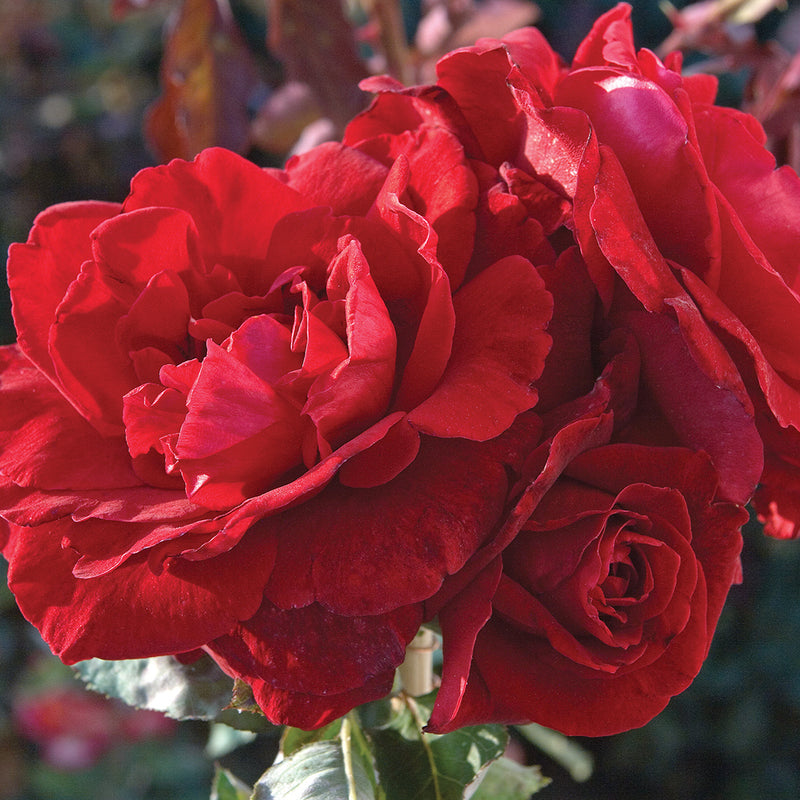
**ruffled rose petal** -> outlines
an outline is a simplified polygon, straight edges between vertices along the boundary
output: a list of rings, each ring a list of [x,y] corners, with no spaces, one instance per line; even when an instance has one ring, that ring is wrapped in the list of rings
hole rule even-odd
[[[0,348],[0,473],[21,485],[46,490],[97,490],[136,486],[141,483],[132,470],[123,437],[106,438],[102,436],[66,402],[49,381],[21,353],[16,344]]]
[[[379,419],[387,411],[394,381],[397,340],[395,330],[386,307],[369,272],[369,266],[357,242],[352,240],[346,242],[331,266],[328,287],[328,300],[343,299],[345,306],[348,357],[333,369],[320,376],[311,387],[303,412],[315,423],[320,441],[334,448]]]
[[[257,294],[265,279],[264,260],[275,224],[287,214],[309,208],[311,204],[293,189],[244,158],[222,148],[212,148],[204,151],[192,162],[176,160],[165,165],[140,171],[133,179],[130,193],[124,204],[125,211],[158,207],[181,209],[191,216],[199,233],[204,262],[209,266],[219,263],[227,267],[236,275],[243,290],[249,294]],[[231,208],[237,209],[237,213],[228,213]]]
[[[90,579],[75,579],[72,570],[78,556],[72,551],[61,547],[61,536],[70,530],[70,523],[55,523],[31,528],[12,527],[6,553],[10,562],[8,580],[23,615],[38,628],[51,649],[67,664],[94,657],[112,660],[147,657],[190,651],[232,630],[239,620],[251,617],[258,609],[271,562],[271,543],[251,536],[233,552],[216,558],[211,566],[176,561],[158,575],[151,570],[144,556],[133,557],[109,574]],[[44,584],[39,577],[47,573],[48,581]]]
[[[620,3],[597,19],[587,35],[579,45],[572,62],[572,69],[603,66],[610,64],[629,67],[636,63],[636,55],[631,24],[631,6],[626,3]]]
[[[352,489],[334,484],[314,498],[262,523],[264,531],[272,531],[279,542],[278,562],[267,590],[267,598],[284,609],[317,602],[332,612],[342,614],[383,614],[395,607],[425,600],[439,589],[445,577],[458,571],[479,545],[485,541],[499,520],[508,489],[505,465],[489,444],[485,445],[459,440],[441,440],[425,437],[415,460],[389,483],[369,489]],[[348,534],[358,529],[358,538]]]
[[[286,162],[285,173],[288,184],[303,196],[320,206],[329,206],[335,215],[353,215],[364,216],[369,210],[377,193],[384,182],[388,170],[386,166],[363,151],[329,141],[301,155],[294,156]]]
[[[377,676],[392,672],[404,659],[406,645],[415,635],[421,622],[421,608],[413,605],[397,608],[386,614],[367,616],[341,616],[333,614],[316,604],[300,608],[282,610],[265,601],[254,616],[239,624],[231,634],[211,643],[209,649],[224,656],[227,663],[248,675],[265,681],[279,688],[307,694],[336,694],[355,689]]]
[[[506,80],[513,65],[508,49],[496,40],[484,39],[476,47],[457,50],[445,56],[437,62],[438,85],[444,89],[456,100],[459,110],[467,120],[480,145],[480,159],[496,166],[513,158],[517,151],[524,124],[522,117],[507,87]]]
[[[455,296],[456,328],[451,356],[441,381],[430,397],[409,414],[409,421],[422,432],[440,436],[461,437],[482,441],[495,437],[508,428],[518,414],[533,407],[537,397],[534,385],[542,370],[552,340],[544,331],[552,312],[552,299],[534,268],[525,258],[511,256],[498,262],[463,287]]]
[[[626,322],[636,337],[642,357],[642,368],[645,379],[661,410],[685,445],[698,450],[705,450],[711,457],[720,475],[720,492],[722,497],[743,504],[750,499],[763,469],[763,446],[753,419],[734,394],[715,384],[700,370],[690,354],[677,325],[665,316],[631,312],[626,317]]]
[[[389,430],[383,438],[345,463],[339,471],[338,478],[343,485],[355,488],[369,488],[386,483],[393,479],[415,459],[419,450],[421,441],[419,432],[409,424],[407,417],[403,417]]]
[[[502,574],[502,560],[498,557],[486,567],[466,589],[457,595],[454,600],[443,608],[438,617],[443,639],[443,655],[446,666],[438,692],[436,701],[427,728],[432,731],[439,730],[448,724],[459,711],[470,673],[475,642],[480,631],[492,616],[492,600]]]
[[[70,286],[58,310],[56,322],[51,328],[50,349],[58,380],[65,395],[81,414],[85,417],[104,435],[117,435],[123,432],[122,417],[122,397],[140,383],[129,354],[119,349],[109,332],[115,331],[117,321],[129,310],[102,281],[97,265],[91,261],[87,261],[76,279]]]
[[[454,291],[461,284],[472,253],[475,230],[474,212],[478,196],[477,180],[472,169],[468,166],[462,146],[456,137],[444,129],[424,126],[414,131],[409,131],[402,135],[378,137],[359,144],[359,148],[389,165],[402,154],[408,161],[409,170],[403,200],[409,207],[427,220],[438,236],[437,257],[444,267]]]
[[[57,308],[70,284],[77,276],[84,261],[91,257],[90,233],[102,222],[118,214],[121,209],[119,204],[90,201],[55,205],[37,215],[26,244],[13,244],[9,250],[8,271],[8,282],[11,293],[14,319],[19,347],[51,380],[56,377],[48,350],[49,330],[55,320]]]
[[[634,192],[639,209],[663,255],[702,274],[708,261],[708,244],[714,231],[713,207],[708,179],[698,167],[698,161],[691,152],[687,123],[671,97],[650,80],[631,74],[594,69],[571,73],[560,83],[555,104],[581,109],[588,115],[600,143],[612,149],[621,163]]]
[[[186,417],[181,426],[174,451],[191,500],[210,508],[223,509],[238,505],[244,500],[267,489],[279,476],[300,463],[302,442],[306,424],[299,415],[297,408],[229,351],[209,343],[208,350],[190,394]],[[249,325],[257,325],[259,320],[265,320],[260,328],[270,331],[269,318],[250,319]]]
[[[800,291],[800,268],[796,257],[800,236],[800,179],[789,167],[776,168],[775,159],[764,146],[765,135],[753,118],[733,109],[705,106],[695,109],[694,119],[705,166],[711,179],[723,197],[730,203],[742,225],[772,267],[780,273],[787,286]]]

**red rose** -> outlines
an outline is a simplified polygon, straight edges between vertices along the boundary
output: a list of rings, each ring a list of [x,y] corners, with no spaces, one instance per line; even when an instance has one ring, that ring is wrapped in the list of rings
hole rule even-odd
[[[680,445],[709,453],[719,473],[721,495],[740,504],[748,501],[762,473],[764,446],[770,471],[757,497],[758,511],[770,518],[769,533],[797,534],[798,510],[797,448],[787,444],[800,430],[800,276],[795,255],[800,244],[800,179],[788,168],[776,169],[759,124],[747,114],[713,105],[717,80],[707,75],[681,76],[678,53],[661,62],[652,52],[633,48],[629,5],[621,4],[601,18],[579,48],[572,65],[565,65],[534,28],[450,53],[439,62],[437,86],[406,89],[383,78],[366,84],[379,93],[372,107],[350,124],[344,140],[354,146],[383,130],[385,136],[400,136],[433,123],[459,137],[480,181],[475,264],[513,253],[523,254],[538,265],[552,261],[547,251],[576,245],[601,301],[602,315],[596,330],[632,332],[641,348],[644,393]]]
[[[645,724],[692,681],[703,663],[729,587],[739,576],[740,527],[748,516],[740,506],[715,500],[718,478],[707,456],[682,449],[623,444],[594,447],[564,464],[563,455],[587,429],[565,427],[543,454],[548,461],[530,488],[537,498],[534,510],[512,542],[440,615],[445,644],[445,673],[430,728],[438,733],[480,721],[537,722],[572,735],[608,735]]]
[[[305,727],[317,726],[390,689],[394,671],[422,619],[422,603],[468,560],[497,523],[507,496],[506,452],[489,443],[537,402],[535,383],[549,348],[550,297],[531,262],[520,256],[499,259],[465,278],[475,226],[476,183],[457,140],[445,130],[410,136],[375,155],[331,143],[291,162],[285,172],[267,172],[226,151],[208,150],[191,163],[177,161],[137,174],[125,204],[78,203],[52,207],[38,216],[28,242],[11,248],[8,270],[19,344],[2,350],[0,381],[0,509],[8,524],[9,583],[22,610],[63,660],[136,658],[206,649],[230,674],[246,677],[270,719]],[[448,174],[445,182],[432,179],[432,164]]]

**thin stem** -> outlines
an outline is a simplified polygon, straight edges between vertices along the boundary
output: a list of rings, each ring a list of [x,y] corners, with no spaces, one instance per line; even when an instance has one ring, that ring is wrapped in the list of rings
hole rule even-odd
[[[351,735],[351,723],[348,717],[345,716],[342,721],[341,732],[340,732],[345,774],[348,788],[348,800],[358,800],[357,790],[354,771]]]

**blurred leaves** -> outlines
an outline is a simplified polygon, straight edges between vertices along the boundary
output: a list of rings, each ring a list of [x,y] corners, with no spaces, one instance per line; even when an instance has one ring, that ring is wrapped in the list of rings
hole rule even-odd
[[[217,767],[211,793],[210,800],[250,800],[252,792],[251,788],[246,785],[227,770]]]
[[[369,97],[358,88],[358,82],[369,74],[357,51],[352,24],[346,16],[341,0],[331,0],[321,3],[316,0],[268,0],[269,13],[268,24],[270,49],[282,60],[288,79],[307,84],[314,94],[324,116],[331,120],[337,131],[341,131],[349,120],[365,107]]]
[[[252,58],[234,20],[227,0],[184,0],[179,13],[168,32],[161,64],[162,96],[150,109],[145,122],[145,131],[151,146],[162,162],[177,158],[191,159],[204,148],[216,145],[244,153],[249,143],[249,103],[259,84],[259,78]]]
[[[527,800],[531,795],[540,791],[551,783],[550,779],[543,776],[538,766],[525,766],[504,756],[489,765],[488,769],[471,800]]]

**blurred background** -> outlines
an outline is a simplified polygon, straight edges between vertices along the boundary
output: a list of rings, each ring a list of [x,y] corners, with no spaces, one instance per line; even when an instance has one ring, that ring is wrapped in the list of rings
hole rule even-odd
[[[0,0],[0,244],[25,240],[36,213],[53,203],[84,199],[122,200],[135,171],[173,157],[191,157],[204,146],[222,143],[260,164],[279,166],[289,154],[336,135],[369,98],[353,87],[367,74],[390,72],[409,83],[431,81],[436,58],[453,48],[535,23],[567,60],[598,15],[615,4],[604,0],[399,0],[324,0]],[[733,589],[707,662],[694,685],[645,728],[614,737],[575,741],[579,761],[593,760],[593,777],[578,783],[560,763],[526,742],[518,746],[522,756],[541,765],[554,782],[539,795],[546,800],[644,798],[715,800],[797,800],[800,789],[800,543],[766,540],[755,522],[745,529],[744,584]],[[175,722],[153,712],[137,711],[88,691],[42,644],[35,630],[22,619],[5,584],[5,562],[0,563],[0,800],[208,798],[215,760],[252,784],[270,761],[277,741],[266,733],[245,742],[203,722]],[[800,3],[765,0],[720,0],[691,4],[633,1],[636,44],[656,50],[683,48],[687,70],[715,71],[720,77],[720,103],[749,109],[762,121],[779,163],[800,164]],[[5,285],[0,292],[0,344],[15,340]]]

